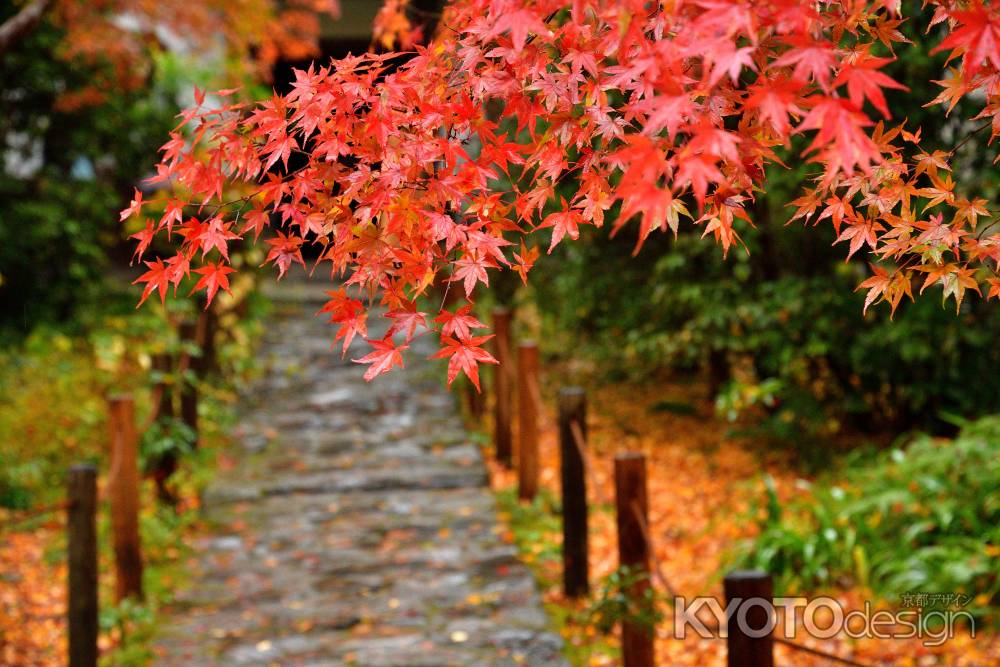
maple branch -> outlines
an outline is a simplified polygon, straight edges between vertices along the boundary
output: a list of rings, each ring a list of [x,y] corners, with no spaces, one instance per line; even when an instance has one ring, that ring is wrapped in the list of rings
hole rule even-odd
[[[39,23],[44,14],[55,0],[34,0],[22,8],[18,13],[0,25],[0,55],[4,54]]]
[[[973,138],[982,131],[992,126],[992,123],[988,122],[972,131],[967,134],[949,153],[949,155],[954,155]]]
[[[984,226],[982,230],[979,231],[976,237],[977,240],[981,240],[984,234],[990,229],[1000,223],[1000,218],[995,219],[987,225]]]

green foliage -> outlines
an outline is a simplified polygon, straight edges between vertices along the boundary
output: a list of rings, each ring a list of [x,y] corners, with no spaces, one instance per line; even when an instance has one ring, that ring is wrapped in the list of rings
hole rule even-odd
[[[747,233],[750,255],[738,253],[723,261],[714,247],[692,235],[681,235],[676,241],[652,238],[638,258],[629,257],[632,244],[592,234],[581,242],[562,246],[550,270],[537,272],[533,299],[545,316],[546,340],[555,340],[554,349],[584,350],[617,374],[641,376],[666,368],[684,372],[707,368],[724,414],[737,418],[750,411],[765,422],[768,434],[777,438],[825,438],[846,426],[868,430],[935,424],[943,411],[972,417],[1000,409],[1000,353],[993,343],[1000,332],[1000,314],[992,303],[968,302],[959,315],[928,299],[902,305],[894,319],[879,309],[862,316],[863,297],[850,291],[862,279],[863,266],[844,263],[830,256],[822,235],[791,228],[783,231],[779,262],[786,274],[768,278],[761,234]],[[637,293],[635,285],[648,286]]]
[[[140,456],[142,469],[149,471],[154,463],[168,456],[179,458],[188,456],[195,452],[196,433],[179,418],[159,418],[142,435],[140,443]]]
[[[649,573],[633,570],[627,566],[622,566],[602,579],[597,596],[591,603],[587,612],[589,622],[603,634],[610,634],[622,622],[626,621],[651,633],[662,618],[654,588],[649,584],[644,590],[644,595],[638,598],[630,593],[635,586],[649,579]]]
[[[1000,417],[990,417],[966,425],[953,441],[919,436],[904,449],[898,448],[852,461],[836,476],[843,482],[820,481],[804,496],[782,507],[770,486],[768,506],[760,534],[741,557],[743,564],[776,574],[779,590],[789,593],[810,591],[821,587],[863,585],[890,600],[911,592],[957,593],[973,598],[969,612],[995,621],[1000,607],[1000,453]]]
[[[524,504],[519,501],[515,489],[508,489],[498,493],[498,499],[501,511],[506,514],[515,539],[515,543],[530,564],[561,561],[561,553],[560,546],[552,537],[561,533],[561,520],[557,502],[549,491],[542,489],[531,504]],[[543,586],[553,585],[556,580],[542,579]],[[543,569],[535,573],[544,573]]]
[[[57,333],[38,331],[22,347],[0,355],[0,493],[0,507],[23,508],[52,501],[61,493],[67,463],[75,461],[102,461],[104,456],[101,446],[106,423],[106,409],[100,395],[95,389],[100,386],[99,370],[85,344]]]

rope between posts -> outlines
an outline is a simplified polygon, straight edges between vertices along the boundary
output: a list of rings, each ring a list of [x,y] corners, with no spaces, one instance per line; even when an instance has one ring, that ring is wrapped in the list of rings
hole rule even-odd
[[[65,500],[60,502],[44,506],[18,511],[19,515],[12,519],[4,522],[3,528],[8,529],[13,526],[27,521],[34,518],[59,511],[71,509],[74,505],[73,501]]]
[[[653,573],[670,596],[675,598],[679,596],[677,591],[663,573],[662,566],[656,555],[650,530],[637,501],[633,500],[630,509],[633,513],[642,533],[647,546],[647,552],[653,567]]]
[[[830,660],[855,667],[873,667],[869,664],[859,662],[817,649],[806,646],[785,638],[774,636],[773,639],[776,643],[780,643],[790,648]]]
[[[590,484],[593,489],[599,504],[605,505],[608,501],[599,482],[596,477],[596,472],[593,466],[592,461],[586,449],[581,426],[577,420],[573,420],[570,424],[570,428],[573,442],[582,460],[586,477],[590,480]]]
[[[532,400],[536,409],[536,414],[539,419],[539,421],[551,423],[544,405],[536,376],[528,377],[528,386]]]

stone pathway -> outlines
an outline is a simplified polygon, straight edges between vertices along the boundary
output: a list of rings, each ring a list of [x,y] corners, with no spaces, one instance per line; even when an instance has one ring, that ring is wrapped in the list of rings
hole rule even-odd
[[[559,637],[550,632],[532,578],[512,547],[500,539],[496,513],[478,448],[470,442],[455,411],[454,400],[442,387],[436,372],[418,362],[428,354],[418,346],[405,369],[368,384],[362,380],[363,367],[348,360],[363,353],[358,347],[344,360],[329,347],[333,330],[314,314],[323,291],[290,281],[274,293],[278,306],[261,350],[267,373],[249,392],[237,432],[239,464],[206,493],[205,510],[218,527],[216,534],[197,543],[196,584],[175,603],[156,648],[160,665],[283,665],[387,667],[433,667],[477,665],[562,666]]]

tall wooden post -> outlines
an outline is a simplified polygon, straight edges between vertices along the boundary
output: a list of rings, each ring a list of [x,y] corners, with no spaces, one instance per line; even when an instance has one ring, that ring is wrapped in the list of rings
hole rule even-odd
[[[163,424],[169,423],[176,415],[173,398],[176,385],[176,378],[167,376],[172,375],[174,370],[172,354],[161,353],[152,356],[152,369],[160,374],[155,385],[155,390],[159,396],[157,411],[158,420]],[[160,500],[168,504],[174,505],[174,499],[167,486],[167,481],[177,469],[177,456],[175,451],[167,451],[159,454],[147,461],[147,473],[151,475],[155,482]]]
[[[730,601],[738,599],[743,601],[727,624],[727,667],[773,667],[773,641],[772,634],[774,621],[773,604],[773,588],[771,575],[760,571],[733,571],[724,578],[724,592],[728,609]]]
[[[511,431],[512,409],[512,393],[513,357],[511,353],[510,323],[511,315],[507,308],[498,308],[493,311],[494,353],[499,364],[493,367],[495,403],[494,408],[494,439],[495,451],[498,462],[510,469],[513,462],[513,452]]]
[[[157,411],[157,416],[161,419],[174,417],[173,390],[174,385],[168,377],[172,372],[173,360],[171,355],[167,353],[159,353],[152,356],[152,369],[160,374],[160,376],[155,385],[155,389],[159,396]]]
[[[111,473],[109,477],[108,488],[111,513],[111,523],[116,566],[116,597],[119,601],[127,597],[142,598],[142,565],[138,524],[139,504],[139,482],[137,441],[135,425],[134,401],[131,395],[117,395],[110,398]]]
[[[192,355],[188,348],[183,354],[181,368],[186,370],[189,377],[179,377],[181,389],[180,402],[181,419],[195,435],[193,446],[197,447],[198,441],[198,396],[196,382],[190,379],[190,375],[199,376],[199,368],[201,361],[200,355]],[[182,343],[186,348],[197,345],[197,322],[185,319],[180,325],[179,332]]]
[[[567,387],[559,392],[559,427],[563,528],[564,594],[571,598],[585,596],[589,593],[588,530],[588,511],[586,489],[584,450],[586,436],[586,393],[581,387]]]
[[[537,420],[540,407],[537,403],[539,395],[538,350],[537,344],[531,340],[520,343],[518,350],[518,395],[519,417],[518,452],[518,484],[519,498],[531,501],[537,496],[539,477],[539,465]]]
[[[93,465],[77,465],[70,468],[67,488],[68,588],[68,661],[69,667],[96,667],[98,658],[98,571],[96,517],[97,498],[96,487],[97,470]]]
[[[214,373],[218,370],[218,362],[216,348],[216,340],[219,322],[214,306],[210,306],[199,315],[198,329],[199,333],[198,337],[202,353],[201,360],[197,369],[200,378],[206,375]]]
[[[653,609],[647,604],[650,588],[650,546],[646,537],[648,521],[648,504],[645,456],[641,453],[629,452],[616,455],[615,461],[616,508],[620,567],[626,567],[635,579],[627,592],[632,602],[630,608],[649,618],[651,623]],[[650,624],[625,619],[622,624],[622,647],[624,667],[653,667],[655,663],[654,654],[654,629]]]

